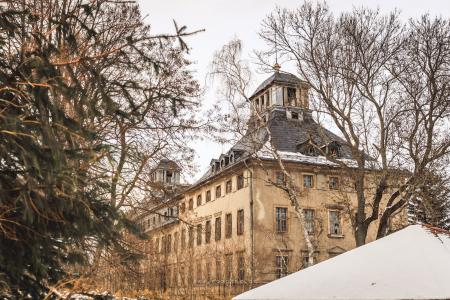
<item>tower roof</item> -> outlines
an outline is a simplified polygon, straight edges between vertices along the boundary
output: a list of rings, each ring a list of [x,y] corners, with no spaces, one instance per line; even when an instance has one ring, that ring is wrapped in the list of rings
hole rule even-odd
[[[271,85],[276,83],[280,84],[291,85],[297,85],[302,82],[306,83],[298,78],[298,77],[290,73],[278,71],[279,72],[274,72],[270,77],[265,80],[257,87],[255,91],[250,97],[250,99],[257,95],[257,94]]]

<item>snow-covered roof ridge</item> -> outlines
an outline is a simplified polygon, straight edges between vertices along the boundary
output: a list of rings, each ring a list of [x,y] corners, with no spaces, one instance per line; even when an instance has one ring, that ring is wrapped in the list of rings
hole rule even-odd
[[[378,299],[398,300],[403,299],[450,299],[450,236],[448,232],[428,226],[420,225],[411,225],[388,236],[352,250],[323,262],[237,296],[235,300],[264,299],[268,300],[283,299],[361,299],[367,300]]]

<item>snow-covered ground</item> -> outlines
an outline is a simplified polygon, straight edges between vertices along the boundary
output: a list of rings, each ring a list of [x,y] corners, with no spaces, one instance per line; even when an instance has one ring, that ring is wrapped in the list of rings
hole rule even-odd
[[[383,238],[367,244],[308,268],[244,293],[234,298],[235,300],[278,299],[373,299],[450,299],[450,233],[441,230],[420,225],[412,225],[404,229]]]

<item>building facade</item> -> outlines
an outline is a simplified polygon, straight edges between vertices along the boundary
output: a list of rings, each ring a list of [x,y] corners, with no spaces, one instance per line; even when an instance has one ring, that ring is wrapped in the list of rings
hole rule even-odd
[[[356,195],[353,182],[340,167],[321,154],[325,153],[348,164],[352,163],[351,153],[344,141],[315,122],[309,108],[308,85],[291,74],[278,71],[262,83],[251,97],[253,112],[248,124],[248,132],[226,153],[211,161],[210,169],[201,179],[153,207],[147,212],[135,218],[150,238],[142,243],[141,248],[146,257],[139,265],[140,280],[138,288],[152,291],[171,298],[229,298],[234,295],[307,267],[311,251],[307,248],[304,235],[305,229],[314,247],[314,262],[320,262],[356,247],[349,215],[352,207],[356,207]],[[302,209],[304,229],[297,213],[284,188],[286,174],[282,169],[287,171],[297,189],[298,199]],[[166,170],[163,165],[154,176],[155,182],[175,184],[179,182],[179,168],[172,166],[171,170]],[[375,239],[376,223],[369,230],[368,241]],[[368,178],[376,175],[376,171],[368,171]],[[400,224],[404,222],[403,216],[397,216]],[[369,179],[366,190],[371,191]]]

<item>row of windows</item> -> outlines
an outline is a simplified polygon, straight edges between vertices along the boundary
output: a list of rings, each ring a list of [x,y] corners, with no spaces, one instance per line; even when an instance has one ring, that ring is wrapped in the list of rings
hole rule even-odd
[[[315,175],[305,174],[303,176],[303,187],[306,188],[313,188],[315,187],[314,176]],[[335,176],[329,176],[328,185],[329,189],[334,190],[338,190],[339,188],[339,177]],[[286,183],[285,174],[282,172],[277,172],[276,175],[276,184],[280,185],[284,185]]]
[[[208,220],[203,224],[197,224],[196,227],[190,226],[187,231],[183,227],[180,238],[178,231],[174,233],[174,240],[172,244],[172,234],[161,237],[161,248],[159,248],[159,241],[156,237],[155,244],[155,252],[170,253],[173,245],[173,250],[178,252],[178,243],[181,238],[181,246],[182,250],[186,248],[186,232],[188,245],[191,249],[195,243],[198,247],[203,243],[210,244],[212,236],[212,220]],[[335,236],[342,236],[342,226],[341,211],[333,209],[328,211],[328,234]],[[275,207],[275,229],[277,233],[284,233],[288,231],[288,207]],[[315,230],[315,211],[312,209],[303,209],[305,228],[309,234],[314,234]],[[239,209],[236,215],[236,234],[239,236],[244,234],[244,209]],[[225,238],[231,238],[233,230],[233,217],[231,213],[225,214]],[[222,217],[220,216],[215,218],[214,229],[214,240],[219,242],[222,238]],[[196,237],[193,236],[195,232]]]
[[[200,259],[194,264],[190,264],[188,268],[183,265],[170,265],[165,268],[159,270],[155,270],[155,277],[159,275],[160,284],[162,288],[197,283],[197,284],[208,283],[237,282],[246,280],[246,261],[243,250],[242,252],[236,252],[234,256],[232,253],[226,254],[223,258],[219,257],[213,260],[208,260],[203,263]]]
[[[333,209],[328,211],[328,217],[329,225],[328,223],[329,234],[335,236],[342,236],[342,225],[341,214],[340,210]],[[275,207],[275,229],[277,233],[283,233],[288,231],[288,209],[285,207]],[[315,230],[315,211],[312,209],[303,209],[304,220],[306,231],[307,229],[308,234],[314,234]]]
[[[196,283],[198,284],[205,283],[238,282],[247,280],[247,271],[249,267],[245,258],[245,252],[241,251],[234,254],[231,253],[211,260],[207,260],[204,262],[201,260],[196,261],[195,266],[195,271],[192,263],[187,269],[184,265],[179,266],[175,265],[169,266],[159,272],[161,283],[167,286],[172,286],[183,285],[187,283]],[[275,255],[275,278],[281,278],[289,274],[289,257],[286,255]]]
[[[155,215],[150,218],[150,217],[139,222],[139,225],[142,231],[151,228],[152,225],[160,224],[164,222],[166,223],[170,220],[174,221],[177,217],[177,207],[168,207],[163,213],[163,217],[161,214]]]
[[[203,229],[203,224],[197,224],[195,228],[195,235],[196,233],[195,244],[198,246],[202,245],[203,241],[203,232],[204,234],[204,243],[207,244],[211,243],[212,227],[211,220],[207,220]],[[170,253],[172,249],[172,235],[169,234],[161,238],[161,248],[159,248],[159,239],[155,238],[155,252]],[[183,251],[186,247],[186,230],[184,227],[181,231],[181,236],[180,238],[178,232],[174,233],[173,249],[176,253],[178,250],[178,242],[181,238],[181,247]],[[236,221],[236,234],[239,236],[244,234],[244,209],[237,210]],[[225,238],[231,238],[233,230],[233,218],[231,213],[227,213],[225,216]],[[222,238],[222,217],[215,217],[215,228],[214,237],[215,241],[220,241]],[[187,231],[188,237],[187,241],[190,248],[194,247],[194,227],[190,226]]]
[[[237,176],[236,177],[236,190],[241,190],[244,186],[244,176],[245,175],[241,174]],[[225,194],[228,194],[232,192],[233,188],[233,181],[231,178],[225,182]],[[215,199],[216,199],[220,198],[223,194],[222,193],[222,185],[220,184],[215,187]],[[196,205],[197,207],[202,205],[203,203],[203,199],[202,194],[198,194],[196,198]],[[207,190],[205,193],[205,203],[209,202],[212,200],[211,195],[211,190]],[[193,210],[194,206],[194,198],[190,198],[188,201],[188,208],[189,210]],[[180,205],[180,209],[181,213],[184,213],[186,209],[186,204],[187,203],[183,202]]]

